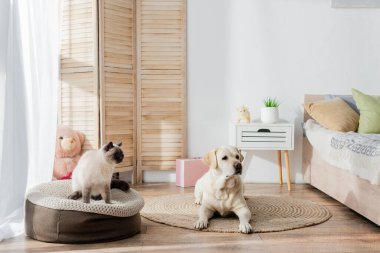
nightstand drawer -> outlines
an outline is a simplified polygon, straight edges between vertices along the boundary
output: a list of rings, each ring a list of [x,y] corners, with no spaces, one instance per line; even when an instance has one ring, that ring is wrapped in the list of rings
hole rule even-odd
[[[242,148],[257,149],[262,149],[266,148],[271,149],[293,149],[292,136],[292,126],[258,126],[252,125],[250,126],[238,126],[236,130],[236,140],[237,146]]]

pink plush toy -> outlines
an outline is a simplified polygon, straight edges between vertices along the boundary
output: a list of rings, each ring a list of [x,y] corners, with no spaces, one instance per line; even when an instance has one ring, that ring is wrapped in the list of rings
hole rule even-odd
[[[81,155],[82,146],[85,140],[85,137],[83,133],[74,130],[68,127],[64,126],[59,126],[57,130],[56,149],[55,156],[55,160],[53,174],[53,180],[70,179],[72,172],[73,171]]]

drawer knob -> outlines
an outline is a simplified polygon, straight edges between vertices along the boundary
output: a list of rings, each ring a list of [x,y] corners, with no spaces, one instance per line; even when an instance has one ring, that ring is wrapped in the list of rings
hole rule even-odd
[[[270,129],[261,128],[263,129],[258,129],[257,133],[258,132],[271,132]]]

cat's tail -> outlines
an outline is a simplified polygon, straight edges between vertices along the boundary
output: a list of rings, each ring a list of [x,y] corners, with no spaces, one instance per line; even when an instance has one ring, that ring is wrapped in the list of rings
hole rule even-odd
[[[129,186],[128,182],[127,182],[123,180],[117,179],[112,179],[111,184],[111,189],[119,189],[125,192],[129,190],[130,186]]]

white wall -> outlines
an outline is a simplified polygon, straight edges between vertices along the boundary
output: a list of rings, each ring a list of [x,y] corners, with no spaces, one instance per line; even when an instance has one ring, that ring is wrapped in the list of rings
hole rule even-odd
[[[332,9],[329,0],[188,0],[188,122],[189,156],[201,156],[211,148],[228,143],[228,123],[234,119],[236,106],[245,104],[249,106],[254,118],[258,118],[263,98],[274,95],[281,101],[280,116],[296,124],[295,143],[295,151],[290,153],[293,179],[297,182],[302,182],[301,170],[302,156],[302,132],[300,124],[303,116],[302,103],[304,94],[310,93],[325,94],[349,94],[351,88],[355,87],[367,93],[380,94],[380,9]],[[261,151],[255,152],[245,178],[246,182],[277,182],[276,153]],[[148,173],[145,177],[145,181],[174,181],[174,173]]]

